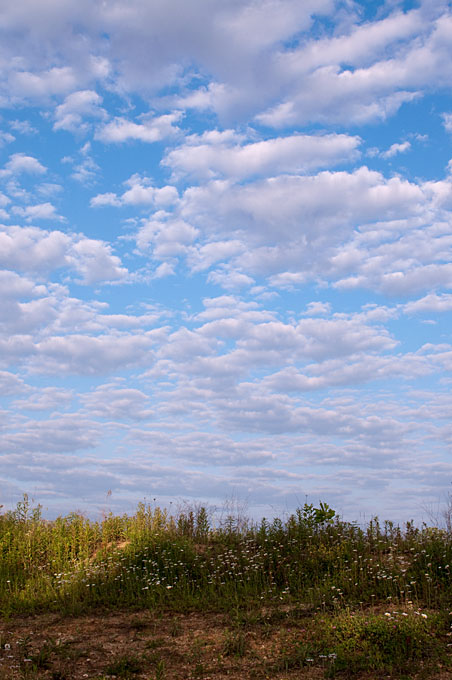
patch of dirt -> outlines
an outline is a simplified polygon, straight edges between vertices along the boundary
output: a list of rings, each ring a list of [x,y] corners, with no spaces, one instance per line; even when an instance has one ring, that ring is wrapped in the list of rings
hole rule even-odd
[[[0,621],[0,680],[106,680],[113,677],[141,680],[286,680],[300,679],[317,680],[324,677],[325,670],[317,661],[310,667],[288,662],[289,669],[284,670],[283,657],[290,658],[295,642],[309,635],[307,620],[279,617],[276,626],[266,614],[234,627],[229,616],[211,613],[181,614],[145,611],[138,612],[112,612],[73,617],[65,617],[48,614]],[[452,674],[446,671],[430,677],[435,680],[452,680]],[[374,680],[374,676],[365,675],[363,679]]]

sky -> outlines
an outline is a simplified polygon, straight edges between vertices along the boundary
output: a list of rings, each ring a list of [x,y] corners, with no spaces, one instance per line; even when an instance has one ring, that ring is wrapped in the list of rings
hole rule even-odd
[[[0,3],[0,503],[11,509],[27,492],[50,517],[78,510],[96,518],[102,511],[133,512],[140,500],[172,508],[181,503],[240,504],[254,517],[288,514],[305,502],[327,502],[349,521],[363,521],[375,515],[398,522],[417,521],[439,509],[452,488],[452,323],[452,5],[441,0],[402,1],[294,0],[24,0]]]

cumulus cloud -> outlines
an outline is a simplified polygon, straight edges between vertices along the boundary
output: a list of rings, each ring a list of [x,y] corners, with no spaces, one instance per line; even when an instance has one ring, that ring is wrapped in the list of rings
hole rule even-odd
[[[49,201],[44,203],[27,206],[24,208],[17,206],[13,208],[13,213],[23,217],[25,221],[30,222],[43,219],[48,220],[55,220],[60,221],[64,218],[57,214],[55,207]]]
[[[90,203],[91,207],[112,206],[117,207],[121,205],[121,201],[115,193],[111,192],[108,192],[103,194],[99,194],[91,198]]]
[[[119,257],[113,254],[111,246],[101,241],[87,238],[81,235],[70,235],[57,230],[49,231],[35,227],[3,226],[0,230],[0,263],[6,267],[14,267],[23,272],[47,272],[64,267],[74,270],[81,275],[84,283],[122,279],[126,276],[127,271],[121,264]]]
[[[377,221],[381,224],[399,219],[404,226],[421,215],[424,208],[425,193],[422,187],[398,178],[385,179],[381,174],[362,167],[350,173],[325,171],[313,176],[285,175],[240,185],[227,180],[216,180],[186,190],[177,208],[182,219],[197,229],[203,237],[212,240],[223,240],[227,235],[238,251],[231,264],[245,273],[281,277],[272,279],[274,285],[291,286],[309,277],[339,275],[339,262],[345,269],[356,266],[356,258],[345,259],[345,244],[354,237],[355,230]],[[381,233],[392,240],[391,232],[382,229]]]
[[[284,173],[302,173],[319,167],[334,165],[344,160],[350,160],[357,156],[357,148],[360,143],[360,138],[337,134],[328,134],[316,136],[298,134],[286,137],[280,137],[242,145],[236,144],[233,135],[221,143],[205,134],[190,137],[185,144],[169,152],[163,160],[163,164],[171,168],[175,176],[186,175],[207,179],[219,176],[242,178],[252,175],[274,175]]]
[[[16,399],[11,406],[22,411],[56,411],[67,408],[73,400],[74,394],[72,390],[63,388],[49,387],[44,387],[34,392],[24,399]]]
[[[444,113],[443,115],[442,113],[443,123],[445,128],[448,132],[452,132],[452,114],[450,113]]]
[[[96,79],[108,82],[114,75],[116,88],[121,92],[153,93],[165,87],[190,83],[191,77],[210,74],[210,82],[202,82],[195,92],[189,87],[172,98],[184,106],[211,107],[223,118],[242,118],[253,113],[260,114],[259,121],[271,125],[301,124],[310,120],[363,122],[391,115],[404,103],[430,89],[431,83],[450,84],[450,75],[446,66],[450,53],[448,37],[450,17],[443,5],[432,7],[426,5],[404,12],[396,10],[375,21],[359,21],[352,13],[341,23],[330,0],[303,3],[302,7],[292,0],[254,4],[250,2],[207,6],[199,0],[186,7],[178,0],[173,0],[164,7],[146,7],[137,0],[116,3],[114,11],[98,4],[76,3],[70,0],[46,26],[42,20],[52,12],[48,5],[39,18],[27,4],[28,14],[8,10],[3,23],[3,54],[8,67],[8,76],[3,88],[7,97],[42,97],[83,91]],[[148,130],[148,126],[119,117],[98,132],[105,142],[117,142],[133,139],[155,142],[155,133]],[[335,28],[325,37],[314,39],[307,33],[314,20],[327,16]],[[55,66],[55,55],[66,61],[71,65]],[[17,44],[28,46],[17,61]],[[46,51],[38,48],[43,45],[51,46]]]
[[[11,200],[9,197],[4,194],[0,192],[0,207],[5,207],[9,202],[10,204]]]
[[[65,414],[46,420],[31,420],[25,423],[21,431],[6,434],[1,446],[2,451],[10,453],[21,452],[31,453],[38,452],[46,453],[73,452],[80,450],[94,448],[99,440],[100,434],[100,428],[96,422],[86,418],[82,420],[78,414]]]
[[[89,124],[83,119],[90,118],[103,118],[107,115],[105,110],[101,108],[102,99],[94,90],[81,90],[70,94],[66,97],[63,103],[56,107],[55,116],[54,130],[62,129],[73,132],[82,133],[86,132],[89,128]]]
[[[407,294],[450,284],[450,263],[447,255],[449,210],[452,205],[451,179],[413,183],[398,176],[389,178],[364,166],[351,171],[325,171],[309,175],[285,175],[239,183],[231,179],[215,179],[187,188],[179,199],[170,188],[163,188],[175,201],[164,211],[158,210],[150,219],[142,222],[135,236],[139,251],[152,253],[153,258],[184,257],[195,272],[217,265],[208,280],[215,283],[228,282],[224,272],[235,272],[236,281],[249,282],[257,276],[265,276],[274,289],[291,290],[305,282],[315,280],[328,281],[341,290],[366,287],[392,295]],[[131,177],[132,187],[122,196],[111,195],[95,197],[91,204],[125,202],[124,195],[130,200],[156,207],[155,190],[149,182]]]
[[[167,137],[170,137],[177,133],[179,129],[175,124],[181,120],[182,116],[182,112],[175,112],[155,117],[145,117],[142,123],[136,123],[121,117],[116,118],[97,130],[95,138],[106,143],[123,143],[129,141],[140,141],[148,143],[158,142]]]
[[[399,13],[370,25],[365,24],[352,28],[351,34],[313,42],[282,54],[280,58],[280,72],[283,78],[292,78],[290,96],[256,117],[261,123],[275,127],[304,124],[309,121],[340,122],[353,121],[358,124],[373,120],[385,119],[395,113],[404,102],[409,102],[421,95],[423,90],[428,90],[433,80],[446,86],[451,76],[444,67],[444,59],[450,57],[446,36],[450,29],[451,17],[446,13],[432,21],[430,16],[422,25],[427,8],[406,13]],[[390,43],[401,39],[405,39],[392,55],[386,57],[384,53]],[[370,33],[373,38],[366,44]]]
[[[407,303],[403,307],[405,313],[411,314],[427,312],[447,312],[452,310],[452,294],[446,293],[441,294],[431,293],[421,298]]]
[[[84,407],[91,416],[111,420],[140,420],[152,418],[152,409],[149,408],[149,397],[140,390],[123,386],[119,383],[108,383],[100,386],[91,392],[83,395],[81,400]]]
[[[5,144],[13,142],[16,138],[11,134],[7,132],[0,130],[0,147],[1,147]]]
[[[403,153],[409,150],[411,146],[410,142],[406,141],[402,143],[395,143],[390,146],[386,151],[381,153],[381,156],[386,159],[392,158],[399,153]]]
[[[238,290],[249,287],[255,283],[254,279],[246,274],[232,270],[227,267],[223,267],[222,269],[216,270],[210,272],[207,278],[208,282],[214,283],[219,285],[225,289],[231,291]]]
[[[68,335],[44,339],[36,345],[34,356],[30,359],[28,364],[29,370],[35,373],[85,375],[107,374],[118,369],[136,366],[145,363],[152,363],[153,357],[151,349],[155,342],[153,331],[141,333],[113,333],[96,336],[82,335]]]
[[[108,192],[104,194],[99,194],[93,197],[90,202],[91,207],[112,206],[117,207],[123,205],[140,206],[155,206],[156,208],[168,206],[176,202],[179,196],[176,187],[168,185],[158,188],[154,187],[151,179],[136,173],[123,183],[128,187],[120,196],[112,192]]]
[[[74,68],[70,66],[53,67],[36,72],[29,70],[16,70],[11,73],[10,78],[10,92],[14,98],[46,98],[53,95],[64,94],[72,90],[77,87],[77,74]]]
[[[452,349],[447,336],[452,287],[451,238],[452,187],[450,165],[441,179],[433,163],[424,163],[420,180],[410,144],[427,137],[432,150],[452,128],[450,106],[444,103],[451,84],[451,14],[445,3],[424,3],[403,12],[396,3],[382,3],[371,20],[352,4],[339,8],[332,0],[286,0],[146,3],[134,0],[105,4],[83,0],[24,2],[5,5],[0,32],[2,142],[14,144],[1,166],[0,216],[21,220],[21,225],[0,226],[0,376],[3,467],[13,479],[40,489],[46,498],[67,494],[77,508],[84,497],[91,511],[106,484],[128,506],[149,491],[215,500],[234,489],[252,497],[254,502],[293,504],[306,493],[345,504],[357,514],[379,488],[379,510],[407,508],[409,517],[420,493],[432,496],[451,472],[449,465]],[[368,122],[388,121],[383,144]],[[82,149],[64,131],[88,135]],[[401,500],[396,482],[403,474],[408,492]],[[403,152],[404,163],[395,176],[390,168]],[[370,167],[359,167],[364,146]],[[51,225],[63,213],[67,227]],[[393,116],[405,104],[407,116]],[[448,163],[442,149],[437,163]]]
[[[155,258],[165,258],[188,253],[191,245],[198,235],[199,231],[188,222],[178,218],[174,218],[170,215],[161,215],[159,210],[154,219],[145,220],[143,224],[140,228],[136,236],[136,242],[139,250],[145,252],[150,250]]]
[[[30,135],[37,134],[37,129],[32,126],[28,120],[13,120],[8,123],[12,129],[20,134],[25,135]]]
[[[7,177],[24,173],[29,174],[44,174],[47,169],[35,158],[24,153],[18,153],[11,155],[3,170],[0,170],[0,177]]]
[[[25,384],[23,380],[18,376],[10,372],[6,371],[0,371],[0,388],[2,395],[7,396],[14,395],[22,393],[27,389]]]

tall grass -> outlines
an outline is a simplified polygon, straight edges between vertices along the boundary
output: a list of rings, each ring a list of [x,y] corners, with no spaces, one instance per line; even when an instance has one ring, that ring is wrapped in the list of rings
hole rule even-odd
[[[299,602],[325,611],[400,603],[435,609],[449,606],[452,601],[452,536],[444,530],[425,526],[418,528],[409,523],[402,529],[389,522],[381,524],[376,517],[363,529],[355,524],[342,521],[326,506],[317,509],[307,505],[285,520],[262,521],[256,524],[229,517],[216,527],[212,527],[206,509],[202,507],[173,516],[164,510],[140,503],[134,516],[109,514],[96,523],[75,512],[51,522],[42,519],[40,507],[31,508],[26,495],[16,509],[0,516],[0,611],[2,615],[55,609],[78,613],[94,607],[164,607],[221,609],[235,607],[240,608],[251,602]]]

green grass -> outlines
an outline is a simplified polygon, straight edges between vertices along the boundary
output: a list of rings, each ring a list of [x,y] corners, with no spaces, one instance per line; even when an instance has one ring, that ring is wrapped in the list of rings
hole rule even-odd
[[[128,608],[186,612],[195,610],[229,612],[233,628],[225,641],[224,654],[241,656],[245,653],[247,616],[256,617],[259,608],[272,607],[273,612],[284,611],[312,613],[313,623],[309,637],[290,641],[289,649],[281,651],[279,667],[286,669],[320,663],[331,677],[346,671],[351,674],[367,670],[404,673],[414,666],[436,660],[448,664],[452,617],[449,613],[452,603],[452,536],[447,531],[424,525],[419,529],[408,522],[404,528],[374,519],[364,528],[340,520],[328,506],[304,506],[288,519],[256,524],[232,517],[212,528],[207,511],[201,507],[172,517],[164,510],[140,504],[134,516],[108,516],[96,523],[74,513],[51,522],[42,519],[40,508],[31,508],[27,496],[15,509],[0,516],[0,614],[5,618],[20,614],[54,611],[75,614],[102,609]],[[135,674],[129,660],[121,659],[123,676]],[[46,664],[45,652],[41,659],[33,659],[36,665]]]

